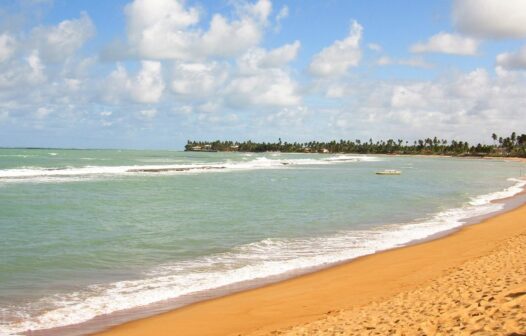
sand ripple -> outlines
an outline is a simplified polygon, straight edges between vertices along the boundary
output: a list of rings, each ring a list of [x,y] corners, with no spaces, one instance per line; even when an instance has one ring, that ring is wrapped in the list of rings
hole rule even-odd
[[[282,330],[272,331],[270,335],[481,335],[506,335],[513,336],[526,335],[526,234],[522,234],[505,241],[489,254],[466,262],[460,266],[445,271],[443,276],[413,290],[401,293],[384,301],[372,302],[365,306],[353,309],[327,312],[322,319]]]

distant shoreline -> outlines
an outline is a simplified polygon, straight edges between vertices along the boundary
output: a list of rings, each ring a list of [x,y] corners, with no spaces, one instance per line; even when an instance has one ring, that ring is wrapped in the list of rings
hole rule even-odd
[[[479,157],[491,156],[504,157],[526,157],[526,134],[519,134],[512,132],[510,136],[503,138],[494,133],[491,136],[493,145],[482,144],[470,145],[468,141],[463,141],[440,139],[436,137],[416,140],[410,142],[403,139],[373,140],[372,138],[366,141],[358,139],[352,140],[344,140],[296,142],[282,142],[281,138],[276,142],[254,142],[250,140],[242,142],[225,140],[207,141],[194,141],[188,140],[185,146],[185,151],[254,152],[310,153],[334,154],[338,153],[351,154],[382,154],[417,155],[421,154],[428,155],[472,156]]]

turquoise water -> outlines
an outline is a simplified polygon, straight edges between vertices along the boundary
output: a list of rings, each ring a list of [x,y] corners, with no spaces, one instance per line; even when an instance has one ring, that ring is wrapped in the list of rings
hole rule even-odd
[[[497,211],[503,206],[489,201],[518,193],[525,184],[517,179],[525,169],[524,164],[492,160],[308,154],[190,153],[171,151],[53,150],[0,149],[0,332],[11,334],[85,322],[91,318],[241,282],[292,273],[341,261],[396,246],[462,225],[470,217]],[[399,176],[379,176],[373,173],[383,169],[400,169],[403,173]]]

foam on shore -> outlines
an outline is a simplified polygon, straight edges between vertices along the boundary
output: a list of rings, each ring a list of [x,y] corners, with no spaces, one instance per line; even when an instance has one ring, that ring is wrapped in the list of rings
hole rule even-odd
[[[135,308],[166,300],[173,300],[189,294],[211,290],[237,283],[289,274],[295,274],[396,247],[462,226],[471,218],[493,213],[503,209],[504,204],[493,201],[511,197],[523,191],[526,184],[526,180],[510,179],[515,184],[503,190],[475,197],[461,207],[440,212],[425,220],[407,224],[393,223],[372,230],[344,231],[325,237],[286,239],[267,239],[239,246],[227,252],[159,266],[144,273],[144,278],[90,286],[82,291],[62,294],[44,298],[39,302],[26,306],[10,307],[9,311],[0,311],[7,323],[0,324],[0,328],[10,335],[14,335],[31,330],[47,329],[85,322],[98,316],[128,309]],[[40,306],[46,306],[46,311],[38,311]]]
[[[69,166],[59,167],[25,167],[13,169],[6,169],[0,170],[0,182],[63,182],[100,177],[164,174],[199,173],[210,172],[267,169],[278,169],[293,166],[325,165],[330,164],[348,162],[363,162],[378,161],[382,159],[370,156],[352,155],[336,155],[326,157],[298,159],[269,159],[264,157],[260,157],[244,161],[233,161],[227,160],[223,162],[209,163],[181,164],[147,165],[101,166],[91,166],[73,167]]]

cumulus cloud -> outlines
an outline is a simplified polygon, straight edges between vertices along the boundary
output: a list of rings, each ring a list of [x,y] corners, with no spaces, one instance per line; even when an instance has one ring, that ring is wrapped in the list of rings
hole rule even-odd
[[[140,57],[160,59],[167,58],[186,58],[190,57],[188,50],[192,41],[193,36],[184,30],[195,24],[199,21],[199,11],[195,8],[186,9],[181,2],[174,0],[136,0],[125,7],[127,22],[128,39],[131,46]]]
[[[453,21],[456,28],[463,33],[482,38],[526,38],[526,2],[522,0],[455,0],[453,7]]]
[[[182,0],[136,0],[126,7],[128,38],[133,53],[136,53],[139,57],[153,59],[173,59],[185,61],[218,56],[225,57],[238,55],[251,47],[258,45],[262,37],[263,31],[268,21],[272,6],[270,0],[260,0],[253,4],[239,7],[238,18],[230,20],[221,14],[213,14],[208,30],[204,31],[200,30],[196,26],[200,19],[198,9],[193,7],[187,8]]]
[[[279,69],[270,69],[257,73],[246,75],[241,75],[233,79],[226,88],[225,92],[225,96],[229,105],[235,107],[252,105],[253,106],[290,106],[299,104],[301,101],[297,83],[291,79],[288,73]]]
[[[237,58],[237,60],[234,67],[225,62],[202,62],[186,63],[180,62],[174,65],[171,87],[172,91],[183,98],[193,99],[195,104],[202,100],[208,100],[203,104],[195,105],[192,110],[209,113],[218,111],[224,106],[237,109],[252,108],[263,108],[277,106],[291,106],[297,104],[302,100],[299,91],[299,86],[292,78],[287,68],[287,63],[296,58],[300,45],[299,41],[270,50],[266,50],[262,48],[252,48]]]
[[[302,100],[298,83],[292,77],[290,72],[287,67],[287,63],[296,58],[300,45],[299,40],[293,43],[284,45],[278,48],[268,51],[261,48],[254,48],[249,50],[239,57],[236,62],[237,68],[232,72],[228,83],[223,92],[224,98],[228,106],[236,108],[242,108],[250,106],[258,108],[292,106],[298,105]]]
[[[124,67],[119,63],[116,69],[110,74],[106,82],[104,93],[106,100],[112,102],[117,102],[124,98],[128,98],[135,102],[144,103],[154,103],[159,102],[165,88],[164,81],[162,77],[162,66],[160,62],[152,61],[141,61],[141,68],[137,75],[132,78]]]
[[[6,33],[2,33],[1,35],[0,33],[0,63],[1,63],[9,59],[13,54],[15,50],[16,46],[16,42],[14,38],[10,35]]]
[[[440,53],[460,55],[470,56],[478,54],[477,53],[479,42],[475,39],[458,35],[441,32],[441,33],[432,36],[425,42],[417,43],[411,46],[410,51],[416,53]]]
[[[342,40],[335,41],[331,46],[327,47],[314,56],[309,66],[309,72],[315,76],[322,77],[341,76],[345,74],[350,67],[358,65],[362,54],[360,44],[363,28],[358,22],[354,21],[352,22],[348,37]]]
[[[51,62],[60,62],[71,56],[89,40],[95,34],[95,27],[88,15],[86,13],[82,13],[79,19],[65,20],[54,26],[36,27],[32,32],[32,43],[39,51],[43,60]]]
[[[510,52],[498,54],[496,60],[498,65],[504,68],[509,69],[526,69],[526,46],[523,46],[519,51],[510,53]]]
[[[210,62],[208,63],[177,63],[174,67],[172,76],[171,89],[177,94],[189,98],[204,98],[212,96],[216,93],[219,88],[223,86],[229,75],[227,66],[216,62]]]
[[[281,68],[296,58],[300,47],[300,41],[296,41],[293,43],[284,45],[280,47],[267,51],[261,48],[254,48],[248,51],[239,57],[237,64],[242,72],[250,72],[265,68]]]
[[[492,132],[509,132],[509,121],[514,120],[514,127],[519,129],[526,127],[526,121],[521,115],[525,112],[516,107],[526,105],[526,76],[521,72],[510,72],[499,68],[493,75],[484,69],[479,68],[467,73],[461,73],[434,81],[391,82],[381,81],[361,84],[357,87],[347,88],[346,94],[352,94],[352,104],[340,112],[333,114],[331,124],[343,130],[371,129],[373,123],[376,134],[381,137],[391,136],[398,137],[402,134],[410,134],[416,137],[428,136],[434,134],[449,138],[476,139],[480,141],[482,134],[489,136]]]
[[[161,63],[152,61],[141,61],[142,68],[131,85],[131,95],[135,101],[145,103],[153,103],[158,102],[165,88],[161,70]]]
[[[228,21],[223,15],[215,14],[212,19],[209,30],[203,34],[196,49],[203,55],[231,56],[238,55],[251,47],[258,45],[262,37],[263,29],[267,23],[268,17],[271,11],[272,6],[270,0],[259,0],[254,5],[246,6],[245,10],[241,12],[239,20]]]
[[[33,50],[28,56],[22,59],[14,59],[8,62],[4,62],[0,68],[0,88],[7,89],[14,89],[26,86],[33,86],[41,84],[46,81],[47,77],[45,72],[46,68],[41,59],[37,50]]]
[[[281,127],[302,126],[305,121],[311,114],[309,109],[306,106],[300,105],[299,106],[289,107],[285,107],[276,112],[270,114],[266,116],[264,120],[267,125],[268,124]]]

